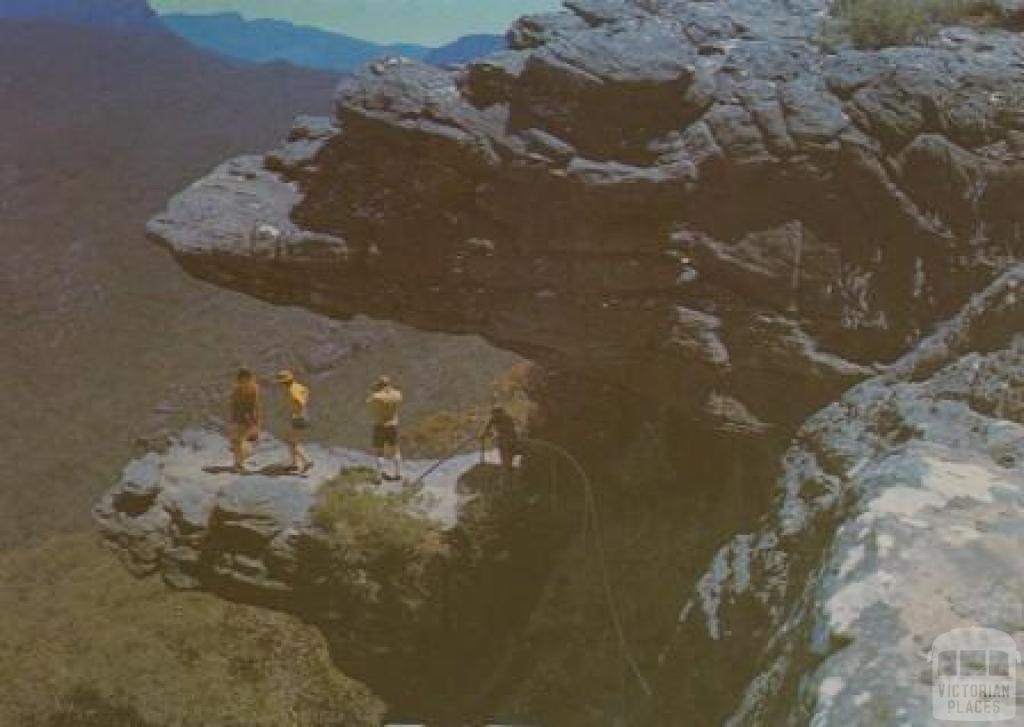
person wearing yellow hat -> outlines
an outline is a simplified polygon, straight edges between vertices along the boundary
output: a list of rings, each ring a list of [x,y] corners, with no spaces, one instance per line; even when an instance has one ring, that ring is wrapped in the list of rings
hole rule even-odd
[[[372,436],[372,443],[376,458],[376,466],[378,477],[390,480],[402,480],[402,460],[400,451],[398,430],[399,420],[398,413],[403,400],[400,390],[394,386],[388,376],[382,375],[376,380],[366,401],[373,421]],[[393,475],[383,474],[382,458],[387,457],[392,460],[394,471]]]
[[[285,438],[291,458],[290,469],[305,473],[314,465],[301,447],[303,436],[310,426],[307,411],[309,399],[309,388],[297,382],[292,371],[288,370],[282,370],[277,373],[275,380],[283,386],[286,394],[289,418],[289,426]]]

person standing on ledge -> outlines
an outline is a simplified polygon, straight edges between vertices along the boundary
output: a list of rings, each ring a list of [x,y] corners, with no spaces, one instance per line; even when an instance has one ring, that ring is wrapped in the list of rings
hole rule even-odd
[[[310,426],[307,411],[309,396],[309,389],[295,380],[294,374],[289,370],[283,370],[277,373],[276,379],[284,388],[286,395],[290,421],[285,440],[288,447],[291,459],[289,469],[303,473],[307,472],[313,465],[301,446],[304,435]]]
[[[262,426],[262,405],[259,385],[250,369],[243,367],[237,370],[235,384],[230,397],[229,411],[229,435],[233,458],[233,465],[236,472],[242,473],[246,472],[245,463],[250,456],[249,443],[257,440]]]
[[[403,400],[402,394],[391,382],[388,376],[382,375],[377,379],[366,401],[373,420],[372,442],[375,455],[378,480],[383,479],[395,481],[402,479],[402,460],[400,451],[398,430],[399,422],[398,412]],[[392,461],[394,468],[394,475],[383,474],[382,458],[389,457]]]

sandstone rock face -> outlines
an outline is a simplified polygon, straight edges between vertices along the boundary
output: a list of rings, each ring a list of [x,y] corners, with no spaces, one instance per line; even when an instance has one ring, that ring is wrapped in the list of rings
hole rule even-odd
[[[197,276],[280,304],[301,305],[340,319],[360,312],[429,329],[480,334],[583,386],[562,391],[617,391],[639,415],[572,420],[573,402],[556,402],[552,437],[612,460],[627,448],[615,425],[658,428],[633,438],[677,447],[712,416],[755,434],[769,423],[796,424],[858,385],[805,423],[783,460],[776,505],[758,532],[738,536],[716,556],[690,603],[675,604],[662,583],[636,597],[644,617],[673,606],[668,627],[650,616],[649,638],[635,648],[654,695],[629,702],[640,724],[677,724],[682,713],[713,724],[729,713],[736,724],[847,724],[861,706],[881,722],[904,723],[925,715],[919,693],[894,686],[919,684],[918,649],[939,630],[967,620],[1012,627],[968,600],[978,590],[1006,603],[1019,595],[1000,587],[1000,568],[1019,574],[1021,561],[1006,550],[1020,535],[1019,411],[1001,385],[1021,379],[1020,302],[1024,175],[1024,40],[1014,33],[948,27],[925,47],[827,53],[814,41],[826,1],[571,0],[567,12],[523,18],[509,33],[509,49],[453,71],[399,59],[383,60],[340,84],[333,119],[302,120],[279,151],[230,161],[175,197],[148,230]],[[591,673],[572,672],[566,692],[590,690],[558,714],[623,719],[606,686],[622,676],[617,651]],[[714,492],[659,492],[642,474],[631,490],[647,497],[633,520],[664,524],[672,498],[713,499]],[[554,663],[571,663],[572,645],[537,667],[533,692],[508,691],[512,703],[561,699]],[[614,546],[624,562],[642,562],[638,539],[621,532]],[[687,461],[651,477],[691,486]],[[687,539],[665,535],[656,548],[686,558]],[[561,602],[534,620],[573,630],[577,613],[548,621]],[[946,562],[928,562],[936,548],[951,554]]]
[[[360,452],[310,446],[309,451],[316,464],[307,476],[209,473],[202,468],[231,461],[227,442],[218,434],[206,431],[192,431],[183,433],[163,454],[153,452],[127,466],[120,482],[96,505],[93,512],[107,541],[112,544],[130,569],[139,576],[158,572],[173,587],[217,589],[219,583],[244,586],[269,596],[297,591],[303,585],[297,582],[300,561],[299,544],[305,539],[317,537],[310,518],[319,488],[347,468],[373,467],[373,457]],[[460,503],[466,499],[457,492],[458,479],[477,464],[477,455],[460,455],[432,471],[423,481],[424,495],[415,511],[449,529],[457,524]],[[287,460],[285,444],[272,439],[262,439],[249,464],[255,471]],[[414,480],[434,463],[409,461],[406,474]],[[396,484],[377,488],[382,495],[395,490]]]
[[[699,597],[686,618],[702,622],[708,636],[723,646],[761,653],[760,667],[732,719],[732,724],[926,724],[932,720],[931,666],[925,658],[936,636],[957,627],[988,627],[1024,639],[1024,555],[1020,547],[1024,533],[1024,336],[1024,305],[1018,296],[1024,284],[1024,267],[1018,266],[1001,278],[887,374],[861,384],[807,421],[785,458],[776,507],[761,532],[740,536],[720,551],[699,589]]]
[[[1011,33],[948,29],[929,47],[826,54],[812,40],[826,3],[579,1],[565,13],[524,18],[510,32],[511,49],[450,72],[400,58],[380,62],[341,83],[334,120],[301,120],[283,150],[230,162],[173,199],[148,230],[197,275],[278,303],[299,304],[340,318],[361,312],[433,329],[473,332],[534,359],[596,373],[691,415],[713,396],[729,396],[763,420],[794,422],[897,356],[1019,253],[1024,183],[1024,41]]]

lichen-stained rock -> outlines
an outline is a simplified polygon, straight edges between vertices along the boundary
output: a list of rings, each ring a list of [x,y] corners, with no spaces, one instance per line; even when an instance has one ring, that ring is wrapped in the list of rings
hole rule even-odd
[[[348,261],[349,249],[343,239],[330,235],[302,230],[289,219],[289,213],[300,197],[297,185],[267,170],[261,157],[239,157],[220,166],[210,175],[192,186],[187,193],[175,198],[165,214],[150,221],[149,228],[155,236],[171,234],[177,250],[219,262],[234,261],[242,254],[250,262],[274,261],[290,258],[298,265],[318,259],[329,264]]]
[[[926,47],[828,53],[813,41],[827,2],[578,1],[561,13],[525,17],[510,30],[510,49],[460,69],[442,70],[404,59],[382,60],[340,83],[334,120],[300,119],[282,150],[230,163],[178,195],[148,229],[195,275],[280,303],[302,305],[338,318],[363,313],[437,330],[477,333],[536,359],[620,381],[622,361],[654,360],[664,372],[656,387],[638,379],[628,383],[638,393],[687,409],[718,395],[733,397],[760,420],[794,422],[904,351],[1020,253],[1024,182],[1023,39],[1008,32],[948,28]],[[717,320],[713,355],[704,327],[678,328],[673,310],[699,310]],[[796,393],[784,408],[757,393],[781,381]],[[786,352],[769,372],[742,363],[764,360],[751,344]],[[756,320],[786,321],[763,329],[764,341],[743,333]]]
[[[289,179],[296,180],[314,175],[319,171],[316,161],[324,146],[341,131],[330,120],[322,117],[299,116],[295,121],[284,145],[277,150],[267,154],[263,163],[269,171],[276,172]]]
[[[481,462],[480,453],[458,454],[442,462],[406,460],[403,473],[421,489],[394,482],[373,483],[373,457],[362,452],[306,445],[315,466],[304,476],[284,472],[285,444],[268,437],[257,442],[249,465],[254,474],[236,474],[216,466],[231,458],[227,441],[216,432],[188,431],[176,438],[163,454],[149,454],[128,466],[119,482],[96,505],[93,513],[105,541],[138,576],[156,575],[176,590],[205,590],[229,599],[293,613],[322,630],[337,665],[373,683],[394,710],[437,724],[462,724],[467,710],[477,713],[478,687],[465,685],[493,669],[508,641],[521,632],[558,552],[577,527],[578,510],[558,510],[552,495],[508,484],[499,465]],[[495,463],[499,453],[489,450],[487,460]]]
[[[732,710],[737,723],[853,723],[855,714],[914,721],[922,705],[910,691],[900,699],[892,684],[916,684],[915,648],[956,617],[1008,626],[964,602],[972,589],[1000,596],[997,566],[1019,574],[1020,558],[1002,551],[1020,535],[1020,414],[1011,394],[1022,378],[1020,259],[1024,238],[1024,37],[996,29],[948,28],[920,47],[828,52],[815,41],[826,0],[572,0],[563,13],[525,17],[510,30],[510,50],[448,71],[397,58],[376,63],[340,84],[333,120],[301,121],[282,151],[229,163],[174,198],[148,229],[192,273],[229,288],[340,318],[362,313],[435,330],[476,334],[532,358],[551,379],[594,381],[594,387],[548,386],[548,408],[574,412],[573,391],[615,402],[611,389],[656,421],[670,448],[709,423],[750,433],[783,432],[830,402],[801,429],[782,461],[777,504],[758,532],[737,537],[719,552],[680,621],[678,641],[640,649],[656,691],[638,724],[676,724],[681,706],[717,716]],[[271,532],[259,519],[232,530],[238,543],[257,536],[268,543],[265,558],[239,547],[215,562],[218,576],[276,587],[288,579],[289,528]],[[144,569],[163,559],[185,575],[206,502],[186,498],[162,515],[180,527],[181,544],[147,541],[148,525],[126,520],[118,533]],[[629,445],[580,416],[559,432],[612,459]],[[660,591],[637,609],[666,611]],[[956,558],[930,565],[926,553],[941,548]],[[954,605],[928,612],[933,597]],[[136,502],[150,496],[143,477]],[[857,713],[867,692],[871,711]]]
[[[982,625],[1024,638],[1024,593],[1018,576],[1024,572],[1024,396],[1024,302],[1020,298],[1024,267],[1018,265],[978,295],[957,315],[886,372],[855,387],[840,400],[816,414],[801,428],[784,460],[776,504],[762,531],[738,536],[718,553],[684,619],[691,626],[696,622],[725,654],[734,649],[759,655],[759,665],[732,720],[732,724],[850,724],[867,719],[873,724],[926,724],[931,716],[930,667],[925,657],[932,641],[950,628]]]
[[[271,598],[303,588],[299,580],[299,542],[315,530],[311,517],[319,488],[345,468],[373,466],[372,458],[362,453],[311,446],[310,452],[317,465],[306,477],[288,473],[258,474],[259,469],[279,463],[287,455],[283,444],[271,439],[260,440],[250,464],[256,474],[211,473],[203,470],[230,458],[227,442],[220,435],[205,431],[189,431],[181,435],[164,454],[151,453],[127,466],[119,483],[100,500],[93,511],[104,537],[136,575],[158,573],[173,587],[230,590],[232,586],[245,586],[251,593]],[[456,524],[462,498],[455,492],[458,478],[476,463],[476,456],[460,456],[438,468],[423,480],[425,496],[413,510],[449,528]],[[432,463],[412,461],[405,468],[412,478],[425,471]]]

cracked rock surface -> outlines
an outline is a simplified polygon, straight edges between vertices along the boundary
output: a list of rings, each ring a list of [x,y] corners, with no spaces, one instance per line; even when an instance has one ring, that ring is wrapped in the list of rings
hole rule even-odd
[[[434,330],[476,333],[536,360],[595,373],[691,414],[715,395],[732,397],[761,420],[796,422],[907,349],[1007,265],[1021,246],[1024,132],[1024,44],[1017,33],[947,28],[927,47],[827,53],[814,42],[825,2],[577,1],[560,13],[523,18],[510,30],[511,49],[456,70],[443,70],[402,59],[383,60],[340,83],[333,119],[300,118],[282,150],[229,162],[173,199],[148,230],[198,276],[275,302],[302,305],[338,318],[364,312]]]
[[[301,570],[303,542],[318,537],[311,518],[319,489],[345,469],[374,467],[374,457],[361,452],[312,445],[307,449],[316,466],[305,476],[219,473],[204,472],[204,467],[231,462],[227,440],[212,431],[185,431],[162,453],[152,452],[126,466],[121,481],[94,507],[94,514],[106,539],[136,576],[159,573],[166,582],[177,588],[218,588],[218,584],[246,586],[269,596],[301,589],[297,574]],[[478,454],[457,456],[433,470],[423,481],[423,495],[411,510],[449,529],[458,523],[460,506],[467,498],[457,491],[458,480],[478,463]],[[265,437],[256,447],[248,466],[255,471],[288,461],[284,443]],[[404,472],[413,481],[435,463],[409,461]],[[400,488],[391,482],[374,489],[383,496]]]
[[[757,531],[737,536],[719,551],[679,618],[638,649],[655,687],[638,724],[673,724],[680,713],[731,714],[734,724],[808,724],[901,723],[927,720],[928,692],[920,654],[940,631],[969,622],[1019,632],[1018,619],[1024,443],[1019,389],[1024,380],[1021,247],[1024,200],[1024,40],[1017,32],[951,27],[921,47],[826,52],[815,40],[828,4],[823,1],[571,0],[564,12],[525,17],[509,31],[510,50],[446,71],[403,59],[383,60],[340,83],[331,119],[300,119],[281,150],[229,161],[174,198],[149,224],[149,234],[198,277],[280,304],[303,306],[339,319],[362,313],[434,330],[479,334],[552,370],[626,390],[666,437],[672,420],[697,427],[712,409],[751,433],[768,423],[801,428],[783,457],[775,504]],[[679,543],[667,537],[655,546],[672,553]],[[644,607],[674,599],[659,592]]]
[[[972,300],[971,304],[888,372],[858,386],[808,420],[785,456],[776,504],[759,532],[738,536],[719,552],[698,588],[698,607],[686,614],[725,650],[751,640],[750,623],[759,623],[760,665],[732,719],[732,724],[857,724],[923,724],[931,722],[932,677],[927,655],[935,638],[956,627],[992,627],[1024,640],[1024,555],[1020,547],[1024,532],[1024,309],[1018,296],[1024,281],[1024,267],[1017,266]]]

